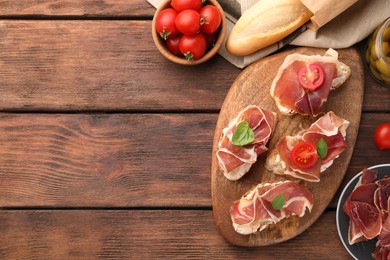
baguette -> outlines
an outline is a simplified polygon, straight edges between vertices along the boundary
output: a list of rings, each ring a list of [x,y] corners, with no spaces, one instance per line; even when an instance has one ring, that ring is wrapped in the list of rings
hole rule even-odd
[[[309,20],[314,15],[298,0],[260,0],[242,15],[233,28],[226,42],[226,48],[231,54],[239,56],[249,55],[282,39],[294,31]]]

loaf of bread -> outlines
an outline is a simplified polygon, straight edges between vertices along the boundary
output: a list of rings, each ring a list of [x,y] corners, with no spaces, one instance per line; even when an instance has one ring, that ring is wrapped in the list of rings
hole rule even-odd
[[[226,41],[226,48],[231,54],[239,56],[249,55],[282,39],[294,31],[309,20],[314,15],[298,0],[260,0],[245,12],[236,23]]]

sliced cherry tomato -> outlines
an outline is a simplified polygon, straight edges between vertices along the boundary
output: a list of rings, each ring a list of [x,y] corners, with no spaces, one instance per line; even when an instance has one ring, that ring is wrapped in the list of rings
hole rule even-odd
[[[202,0],[172,0],[171,2],[171,6],[176,10],[179,12],[186,9],[192,9],[198,11],[201,9],[203,2],[202,4]]]
[[[169,37],[166,42],[167,47],[170,51],[172,53],[177,56],[182,56],[182,53],[180,52],[179,43],[182,35],[180,34],[174,37]]]
[[[204,54],[206,50],[206,41],[204,36],[201,32],[197,34],[191,35],[183,35],[180,40],[179,45],[180,50],[183,54],[187,60],[196,60],[202,57]]]
[[[318,157],[315,145],[309,142],[306,142],[302,141],[295,145],[291,153],[293,163],[299,167],[302,168],[309,168],[314,165],[317,161]]]
[[[322,85],[324,81],[324,72],[320,65],[316,64],[317,63],[313,63],[301,68],[298,72],[298,78],[299,82],[302,87],[312,91],[316,89]]]
[[[177,16],[175,20],[175,25],[178,30],[183,34],[186,35],[190,35],[195,34],[199,32],[201,27],[200,21],[201,17],[199,13],[196,11],[191,9],[187,9],[182,11],[177,15]]]
[[[390,149],[390,123],[383,123],[385,124],[380,124],[376,129],[374,135],[374,139],[376,144],[381,150]]]
[[[222,20],[221,15],[218,9],[214,6],[210,5],[205,5],[207,6],[202,7],[200,11],[199,12],[201,16],[202,20],[201,21],[202,26],[201,27],[201,32],[208,34],[210,34],[216,32],[220,25]]]
[[[178,31],[175,25],[175,20],[178,14],[178,12],[172,8],[167,8],[163,10],[162,10],[158,16],[156,22],[156,31],[158,32],[162,39],[167,40],[169,36],[170,37],[175,37],[178,33]]]

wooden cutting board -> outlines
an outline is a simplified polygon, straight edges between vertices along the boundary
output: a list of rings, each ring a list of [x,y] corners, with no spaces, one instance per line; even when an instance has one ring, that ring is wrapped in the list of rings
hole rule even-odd
[[[362,64],[358,52],[353,48],[338,50],[339,60],[351,68],[350,78],[338,89],[331,93],[323,111],[331,111],[351,122],[347,130],[347,148],[321,176],[321,181],[317,183],[304,182],[307,188],[313,193],[315,202],[311,212],[306,212],[305,216],[301,218],[293,216],[273,225],[259,233],[250,235],[240,235],[233,228],[229,212],[230,207],[234,201],[239,199],[249,190],[261,182],[280,180],[285,180],[284,176],[278,176],[266,170],[264,166],[268,152],[259,156],[256,162],[245,176],[237,181],[230,181],[226,179],[219,167],[216,156],[217,146],[224,127],[246,106],[253,104],[272,111],[278,112],[278,122],[272,138],[268,144],[269,152],[272,151],[280,137],[294,134],[302,129],[310,126],[317,119],[310,117],[305,117],[300,115],[286,116],[279,113],[273,99],[270,95],[270,86],[279,68],[288,54],[295,53],[313,55],[317,54],[323,55],[327,49],[303,48],[297,48],[292,50],[279,53],[261,60],[247,67],[235,80],[228,93],[222,106],[216,127],[213,146],[211,176],[212,200],[214,217],[218,229],[224,238],[231,243],[242,246],[263,246],[282,242],[292,238],[306,230],[323,213],[335,194],[345,174],[351,158],[358,132],[360,120],[363,97],[364,81]]]

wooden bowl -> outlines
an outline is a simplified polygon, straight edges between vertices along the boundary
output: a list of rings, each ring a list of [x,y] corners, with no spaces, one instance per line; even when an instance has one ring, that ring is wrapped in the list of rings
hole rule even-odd
[[[208,60],[214,56],[220,48],[224,40],[226,33],[226,20],[224,12],[222,8],[216,0],[207,0],[205,3],[217,7],[221,14],[221,24],[218,30],[218,34],[215,45],[211,49],[207,50],[203,57],[197,60],[190,61],[185,59],[184,57],[179,57],[175,55],[168,50],[164,41],[159,35],[155,29],[156,19],[162,10],[166,8],[170,7],[171,0],[166,0],[159,6],[154,15],[152,23],[152,35],[156,46],[161,53],[165,57],[172,62],[184,65],[195,65],[200,64]]]

